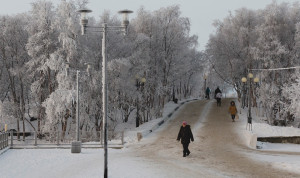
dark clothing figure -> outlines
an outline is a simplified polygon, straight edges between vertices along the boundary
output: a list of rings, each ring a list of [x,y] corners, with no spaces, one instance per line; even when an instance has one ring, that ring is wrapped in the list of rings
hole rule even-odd
[[[205,98],[210,99],[210,93],[211,91],[209,87],[207,87],[205,92],[206,94]]]
[[[215,91],[215,99],[218,93],[222,93],[220,89],[219,88],[218,86],[217,89]]]
[[[232,122],[235,122],[235,115],[231,115],[232,119]]]
[[[183,145],[183,157],[185,157],[189,155],[190,153],[189,148],[188,150],[189,143],[185,143],[181,145]]]
[[[186,125],[186,122],[183,122],[183,125],[182,125],[178,134],[177,141],[181,140],[181,142],[183,146],[183,157],[187,156],[191,153],[190,152],[188,148],[190,141],[194,141],[193,135],[191,130],[190,125]]]
[[[217,106],[221,106],[221,103],[222,93],[221,91],[218,86],[217,89],[215,91],[215,98],[217,101]]]

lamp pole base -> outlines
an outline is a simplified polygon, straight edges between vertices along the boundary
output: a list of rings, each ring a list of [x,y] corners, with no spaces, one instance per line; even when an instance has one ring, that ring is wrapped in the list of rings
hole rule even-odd
[[[81,153],[81,141],[75,141],[71,143],[71,153]]]

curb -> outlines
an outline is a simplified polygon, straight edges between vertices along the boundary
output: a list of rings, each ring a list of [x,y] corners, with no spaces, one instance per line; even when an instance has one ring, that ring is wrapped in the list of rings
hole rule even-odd
[[[162,119],[162,121],[161,121],[155,125],[149,130],[145,132],[146,131],[142,132],[137,132],[138,141],[139,140],[140,140],[144,137],[150,133],[155,131],[157,129],[168,120],[172,117],[174,113],[178,111],[183,105],[192,101],[196,101],[201,99],[190,99],[192,100],[187,100],[180,103],[179,104],[176,108],[174,108],[172,112],[167,115],[167,116]]]
[[[8,147],[2,150],[0,150],[0,156],[10,149],[10,147]]]
[[[249,148],[256,149],[257,141],[257,135],[251,132],[245,130],[245,131],[242,132],[242,134],[244,138],[245,143]]]

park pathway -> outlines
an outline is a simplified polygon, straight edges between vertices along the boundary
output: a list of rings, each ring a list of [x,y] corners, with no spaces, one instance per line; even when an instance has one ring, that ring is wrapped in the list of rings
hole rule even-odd
[[[164,171],[157,177],[165,177],[163,172],[168,172],[168,175],[173,172],[173,177],[196,177],[194,178],[203,177],[265,177],[263,178],[272,177],[300,177],[299,174],[287,172],[283,170],[276,169],[267,163],[256,161],[247,157],[243,152],[256,152],[247,147],[236,132],[234,127],[240,124],[245,124],[238,121],[233,123],[227,111],[229,105],[230,99],[223,99],[221,107],[217,107],[215,100],[204,100],[192,102],[187,104],[170,120],[166,124],[164,128],[158,130],[157,136],[153,139],[148,139],[148,141],[141,141],[138,145],[133,145],[134,151],[133,156],[146,158],[148,162],[149,166],[160,167],[164,167]],[[195,141],[190,144],[191,155],[187,157],[182,157],[182,146],[176,139],[179,129],[183,120],[185,120],[191,125],[194,135]]]

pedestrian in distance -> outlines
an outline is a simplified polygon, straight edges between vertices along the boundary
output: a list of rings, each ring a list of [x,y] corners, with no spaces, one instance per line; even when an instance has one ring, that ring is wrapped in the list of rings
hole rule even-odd
[[[237,113],[238,112],[234,101],[232,101],[231,100],[230,105],[228,112],[231,114],[232,122],[235,122],[235,118]]]
[[[217,89],[215,91],[215,98],[217,101],[217,106],[220,106],[221,108],[221,103],[222,93],[220,89],[219,88],[218,86]]]
[[[217,106],[221,107],[221,103],[222,93],[218,93],[216,96],[217,104]]]
[[[216,96],[218,93],[222,93],[220,89],[219,90],[219,85],[215,91],[215,99],[216,97]]]
[[[209,100],[210,99],[210,95],[211,91],[209,87],[207,87],[205,93],[205,95],[206,93],[205,98]]]
[[[189,124],[188,126],[186,121],[183,121],[182,126],[181,125],[180,130],[178,134],[177,141],[180,141],[181,139],[181,143],[183,146],[183,157],[185,157],[189,155],[191,153],[188,148],[190,141],[192,141],[193,143],[194,140],[190,125]]]

